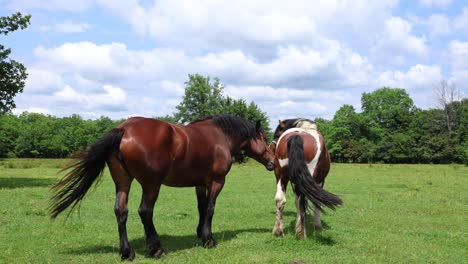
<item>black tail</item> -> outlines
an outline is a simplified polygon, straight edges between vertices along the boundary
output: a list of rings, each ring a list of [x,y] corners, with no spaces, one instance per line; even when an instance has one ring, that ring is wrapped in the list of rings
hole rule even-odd
[[[293,190],[300,199],[300,204],[304,213],[307,208],[307,201],[310,201],[323,212],[322,205],[333,209],[342,204],[342,200],[338,196],[326,191],[316,183],[310,173],[304,156],[303,139],[298,135],[294,135],[288,139],[287,145],[288,147],[288,157],[289,161],[288,168],[288,172]]]
[[[82,200],[94,181],[101,176],[107,160],[114,151],[118,151],[124,130],[119,128],[114,128],[102,138],[95,143],[87,150],[79,154],[73,162],[65,167],[62,171],[65,170],[72,169],[61,181],[51,188],[51,191],[55,193],[51,199],[50,211],[52,219],[56,217],[67,208],[70,206],[73,208]]]

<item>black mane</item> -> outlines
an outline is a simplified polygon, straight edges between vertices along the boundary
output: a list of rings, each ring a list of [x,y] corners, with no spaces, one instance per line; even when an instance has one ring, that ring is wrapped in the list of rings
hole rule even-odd
[[[211,119],[215,125],[221,128],[225,133],[231,137],[236,138],[244,139],[248,140],[256,138],[257,134],[255,126],[252,122],[245,120],[240,117],[234,115],[220,114],[219,115],[209,116],[204,117],[194,121],[189,124],[191,124]],[[263,132],[262,128],[260,132]]]
[[[228,135],[235,138],[239,138],[247,140],[253,139],[257,137],[257,132],[255,126],[252,122],[245,120],[237,116],[231,115],[217,115],[213,117],[213,123],[219,127]]]
[[[276,135],[279,131],[281,129],[285,131],[285,130],[296,127],[297,123],[300,121],[307,121],[315,124],[315,122],[309,119],[305,118],[296,118],[292,119],[286,119],[281,121],[285,123],[285,127],[284,128],[280,128],[279,124],[275,130],[274,135]]]

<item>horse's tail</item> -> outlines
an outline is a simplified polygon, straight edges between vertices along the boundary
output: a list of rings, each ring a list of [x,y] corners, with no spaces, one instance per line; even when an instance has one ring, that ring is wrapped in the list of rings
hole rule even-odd
[[[316,207],[323,211],[322,207],[323,205],[334,210],[338,206],[342,204],[342,200],[336,195],[326,191],[316,183],[307,166],[304,154],[303,139],[298,135],[294,135],[289,138],[287,143],[288,149],[288,160],[289,158],[288,170],[289,176],[293,190],[300,199],[300,205],[304,213],[307,208],[307,201],[311,201]]]
[[[51,199],[50,212],[52,218],[56,218],[61,213],[70,206],[73,208],[81,201],[95,180],[101,176],[107,160],[113,152],[118,152],[124,130],[120,128],[114,128],[95,143],[87,150],[78,154],[73,162],[66,166],[62,171],[71,169],[60,182],[59,182],[50,189],[54,193]]]

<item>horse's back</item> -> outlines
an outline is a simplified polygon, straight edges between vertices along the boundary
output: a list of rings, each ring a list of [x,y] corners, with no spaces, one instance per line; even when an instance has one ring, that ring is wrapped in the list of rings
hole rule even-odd
[[[122,138],[119,150],[130,174],[138,180],[143,181],[148,180],[147,175],[152,175],[159,174],[164,175],[169,171],[174,153],[174,140],[175,142],[174,132],[171,124],[155,119],[139,117],[133,117],[123,122],[119,127],[124,129],[124,134]]]

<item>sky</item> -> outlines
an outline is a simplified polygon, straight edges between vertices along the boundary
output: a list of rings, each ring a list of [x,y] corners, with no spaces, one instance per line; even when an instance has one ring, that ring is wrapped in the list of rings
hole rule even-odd
[[[139,115],[151,117],[170,115],[176,111],[175,107],[182,99],[188,75],[197,73],[219,79],[225,86],[225,95],[254,102],[269,116],[272,127],[280,119],[299,117],[332,119],[335,112],[344,104],[353,105],[359,112],[361,95],[384,86],[405,89],[418,107],[424,109],[437,107],[434,90],[444,80],[457,86],[463,98],[468,95],[468,1],[442,0],[420,0],[408,1],[386,0],[258,0],[217,1],[173,0],[84,0],[76,1],[54,0],[0,0],[0,16],[6,16],[18,11],[33,15],[28,29],[0,37],[0,43],[12,49],[12,58],[25,64],[29,74],[24,91],[15,98],[17,107],[13,112],[17,114],[25,111],[42,113],[60,117],[78,114],[86,119],[106,116],[116,119]]]

